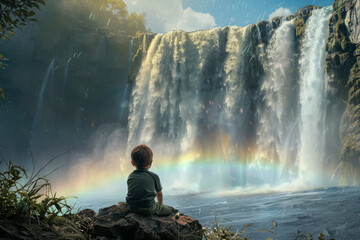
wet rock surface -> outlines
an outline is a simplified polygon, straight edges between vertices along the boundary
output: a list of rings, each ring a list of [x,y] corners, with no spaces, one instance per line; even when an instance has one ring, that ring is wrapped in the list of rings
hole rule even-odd
[[[350,38],[350,40],[354,43],[360,44],[360,1],[358,0],[345,0],[344,3],[346,11],[345,24],[346,25],[349,32]]]
[[[360,0],[336,0],[333,4],[333,13],[329,21],[329,35],[326,47],[327,52],[326,63],[326,70],[328,78],[328,92],[331,108],[328,108],[327,115],[329,119],[332,118],[332,126],[340,131],[332,131],[337,133],[326,138],[338,141],[342,147],[340,156],[336,156],[341,160],[336,173],[340,175],[341,183],[345,185],[354,185],[359,184],[358,177],[360,170],[360,149],[358,140],[360,135],[359,128],[359,85],[360,37],[359,29],[360,11]],[[340,120],[337,116],[342,116]],[[334,113],[343,113],[342,115]]]

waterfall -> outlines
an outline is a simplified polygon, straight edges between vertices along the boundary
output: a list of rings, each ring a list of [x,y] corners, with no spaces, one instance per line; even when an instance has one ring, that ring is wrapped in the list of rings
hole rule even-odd
[[[129,53],[128,66],[130,69],[130,66],[132,59],[134,55],[134,51],[133,47],[134,43],[133,42],[133,37],[130,41],[129,46]]]
[[[250,108],[250,98],[245,88],[245,82],[247,78],[247,65],[250,58],[250,52],[249,54],[251,36],[250,31],[250,27],[240,28],[242,27],[231,27],[228,34],[228,40],[226,48],[228,55],[226,60],[224,70],[225,68],[226,80],[225,109],[226,115],[230,122],[230,127],[234,129],[233,133],[238,135],[234,138],[240,139],[245,137],[243,133],[245,129],[244,123],[247,119]]]
[[[61,100],[63,100],[66,86],[68,77],[70,63],[72,60],[72,58],[70,57],[65,64],[64,69],[64,77],[62,89]]]
[[[51,76],[51,73],[53,73],[55,64],[55,59],[52,59],[49,65],[45,74],[39,94],[38,103],[37,105],[35,114],[31,131],[30,141],[30,143],[35,130],[35,128],[39,120],[40,115],[41,113],[41,109],[43,101],[43,95],[48,82]]]
[[[129,85],[126,81],[125,86],[122,95],[120,99],[120,105],[119,114],[119,118],[121,119],[125,112],[128,105],[129,104],[127,98],[128,100],[128,93]],[[131,62],[133,58],[134,54],[134,47],[133,37],[130,41],[129,46],[129,53],[128,64],[128,68],[129,70],[131,66]]]
[[[301,51],[300,66],[300,84],[301,123],[300,132],[301,145],[299,153],[299,164],[300,184],[320,184],[321,171],[323,166],[324,147],[323,145],[324,141],[323,137],[324,129],[323,119],[325,119],[326,100],[325,89],[326,84],[325,73],[325,44],[328,34],[328,23],[329,17],[332,11],[332,7],[313,10],[312,15],[308,20],[302,47]]]
[[[197,190],[223,189],[225,187],[241,187],[265,185],[278,186],[283,183],[301,183],[306,178],[317,179],[314,174],[307,175],[313,166],[316,171],[321,169],[321,158],[323,153],[322,138],[326,98],[325,91],[325,42],[327,35],[328,18],[332,8],[315,9],[307,23],[304,38],[300,45],[295,36],[294,21],[283,18],[279,26],[268,24],[261,30],[257,24],[244,27],[229,27],[193,32],[174,31],[164,34],[157,34],[148,46],[142,60],[141,66],[131,90],[128,124],[128,151],[137,144],[144,143],[154,148],[158,161],[171,162],[174,169],[181,165],[178,170],[166,176],[169,181],[181,185],[193,184]],[[261,31],[266,31],[264,39],[261,36]],[[186,180],[194,178],[195,184]],[[147,46],[144,37],[143,50]],[[206,163],[206,168],[200,164]],[[209,170],[209,165],[215,168]]]
[[[165,34],[158,34],[153,40],[142,63],[140,70],[136,78],[136,82],[132,95],[132,101],[130,106],[129,129],[129,144],[134,144],[140,141],[151,145],[155,139],[158,143],[161,139],[165,142],[171,141],[179,149],[186,151],[191,147],[195,140],[198,133],[198,122],[204,109],[201,100],[201,90],[203,86],[204,77],[203,73],[208,63],[208,57],[218,50],[220,29],[215,29],[208,31],[203,31],[191,33],[187,33],[180,31],[175,31]]]
[[[287,175],[289,167],[293,165],[295,159],[298,139],[297,138],[297,91],[296,66],[295,55],[296,43],[293,20],[287,21],[283,18],[279,27],[273,35],[267,48],[267,60],[265,66],[265,75],[260,88],[263,101],[262,105],[258,106],[258,115],[257,140],[258,149],[257,150],[257,158],[261,159],[265,159],[273,164],[280,164],[283,169],[283,174]],[[272,176],[273,179],[279,176]]]

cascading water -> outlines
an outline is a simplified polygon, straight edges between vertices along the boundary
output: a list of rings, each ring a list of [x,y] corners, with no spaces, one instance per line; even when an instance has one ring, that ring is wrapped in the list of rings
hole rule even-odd
[[[226,52],[228,53],[224,68],[226,77],[225,81],[226,85],[225,102],[225,109],[226,115],[229,120],[231,129],[235,129],[234,133],[239,140],[242,139],[246,136],[242,133],[246,130],[245,122],[248,118],[250,107],[250,97],[245,87],[246,86],[247,70],[247,65],[251,55],[249,52],[251,39],[250,27],[241,28],[239,27],[233,27],[229,29],[228,40],[226,48]]]
[[[39,94],[38,102],[33,122],[30,139],[30,143],[35,130],[36,125],[37,126],[41,113],[41,109],[43,101],[43,95],[48,82],[51,77],[52,72],[53,73],[55,65],[55,59],[52,59],[47,70],[43,79],[43,81]]]
[[[68,48],[68,59],[65,64],[64,69],[64,76],[62,89],[61,100],[63,100],[65,91],[68,78],[70,63],[76,56],[75,53],[73,57],[69,57],[72,47],[73,43],[73,37],[71,34],[70,38],[70,42]]]
[[[122,92],[122,96],[120,99],[120,115],[119,113],[120,120],[124,114],[125,110],[127,109],[128,105],[129,104],[127,98],[128,100],[128,93],[129,85],[130,84],[126,83],[124,89],[123,94]],[[133,59],[134,54],[133,43],[133,39],[131,39],[129,45],[129,51],[128,68],[130,69],[132,59]]]
[[[61,99],[65,98],[64,97],[65,90],[67,82],[69,70],[70,63],[72,60],[71,56],[66,62],[64,68],[64,78],[62,90]]]
[[[321,184],[321,172],[324,161],[324,136],[324,124],[326,105],[326,101],[325,88],[326,84],[325,73],[325,44],[328,34],[328,25],[329,17],[332,11],[332,7],[328,7],[312,11],[312,15],[308,21],[301,51],[300,66],[300,80],[301,84],[300,91],[301,117],[300,137],[301,141],[299,156],[300,184]]]
[[[257,147],[257,158],[261,159],[265,159],[273,164],[280,164],[282,169],[278,176],[271,176],[274,181],[280,177],[295,177],[289,175],[297,175],[291,168],[295,163],[298,140],[298,136],[297,132],[298,128],[297,114],[298,114],[297,105],[298,85],[296,77],[297,73],[296,69],[297,65],[294,57],[296,48],[296,41],[293,20],[287,21],[283,18],[279,27],[274,34],[270,41],[267,51],[267,60],[263,70],[265,70],[264,79],[260,87],[263,103],[258,108]]]
[[[218,50],[220,29],[215,29],[210,31],[197,32],[190,34],[179,31],[175,31],[164,35],[157,35],[153,40],[148,50],[147,55],[143,61],[142,66],[138,74],[132,96],[132,101],[130,106],[129,129],[129,145],[131,146],[140,141],[151,145],[155,138],[158,142],[165,141],[169,141],[173,143],[175,148],[185,151],[193,144],[196,139],[200,117],[200,113],[204,111],[200,91],[202,87],[203,76],[209,56]]]
[[[307,24],[304,38],[300,47],[295,37],[294,21],[283,18],[278,28],[266,27],[268,39],[262,39],[261,29],[255,25],[244,27],[229,27],[188,33],[180,31],[175,31],[164,34],[157,34],[148,47],[144,38],[142,49],[146,51],[132,89],[128,127],[128,152],[135,145],[142,143],[148,144],[153,148],[159,163],[168,166],[164,179],[171,187],[186,186],[195,190],[213,190],[237,186],[243,187],[266,184],[277,185],[286,182],[298,182],[315,176],[305,174],[309,169],[309,164],[317,160],[316,166],[321,167],[321,147],[316,148],[317,153],[314,153],[314,146],[321,146],[323,111],[326,100],[325,89],[324,60],[328,18],[332,8],[324,8],[314,11]],[[299,48],[301,55],[299,61]]]

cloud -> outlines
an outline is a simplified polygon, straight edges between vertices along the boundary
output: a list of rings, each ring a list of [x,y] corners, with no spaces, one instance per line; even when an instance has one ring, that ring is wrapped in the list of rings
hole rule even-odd
[[[198,12],[189,7],[189,8],[184,9],[181,0],[125,0],[129,12],[135,11],[137,13],[146,12],[146,23],[147,27],[151,29],[151,31],[159,33],[164,33],[173,30],[195,31],[196,30],[213,28],[217,25],[214,18],[211,14]]]
[[[287,16],[292,14],[290,10],[290,9],[285,8],[281,7],[277,9],[269,15],[269,20],[275,17],[282,16]]]
[[[187,31],[193,31],[201,29],[208,29],[213,27],[216,25],[214,17],[208,13],[203,13],[197,12],[192,9],[189,7],[182,12],[182,16],[179,20],[178,25],[178,29],[184,30]]]

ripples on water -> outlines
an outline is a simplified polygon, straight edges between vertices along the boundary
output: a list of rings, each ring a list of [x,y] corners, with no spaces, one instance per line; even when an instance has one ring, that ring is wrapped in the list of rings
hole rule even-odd
[[[272,227],[272,221],[278,222],[277,239],[294,239],[298,229],[305,233],[311,233],[316,236],[320,233],[324,233],[326,238],[347,239],[360,239],[360,187],[345,187],[343,188],[327,188],[295,192],[234,196],[221,196],[209,193],[172,196],[164,196],[164,200],[166,204],[171,205],[178,209],[183,213],[197,219],[205,226],[215,222],[215,216],[223,224],[227,226],[233,226],[233,230],[241,229],[244,224],[253,223],[246,233],[254,239],[265,239],[272,236],[265,232],[258,232],[257,230],[262,228],[269,229]],[[80,203],[83,208],[91,208],[97,211],[100,208],[116,203],[118,200],[112,201],[104,201]],[[119,199],[119,201],[124,201],[124,199]]]

